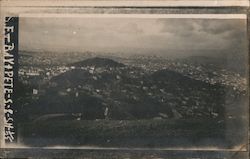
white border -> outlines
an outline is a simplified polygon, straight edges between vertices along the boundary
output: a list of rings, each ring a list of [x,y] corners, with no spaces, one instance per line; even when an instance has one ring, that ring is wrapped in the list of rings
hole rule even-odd
[[[5,7],[30,7],[34,6],[41,7],[58,7],[62,6],[67,7],[189,7],[187,6],[194,7],[227,7],[231,6],[240,7],[249,7],[249,3],[250,3],[248,0],[115,0],[70,0],[45,0],[41,1],[33,0],[12,0],[10,1],[6,0],[2,0],[2,6]]]
[[[43,13],[39,14],[29,14],[23,13],[25,14],[19,14],[20,19],[21,18],[23,17],[38,18],[81,18],[142,18],[146,19],[155,18],[163,18],[172,19],[176,18],[189,19],[247,19],[247,15],[245,14],[47,14]]]

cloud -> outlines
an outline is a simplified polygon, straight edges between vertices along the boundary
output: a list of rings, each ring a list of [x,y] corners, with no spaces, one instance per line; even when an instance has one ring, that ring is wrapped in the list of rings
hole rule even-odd
[[[99,52],[107,50],[111,52],[140,53],[160,53],[165,52],[166,56],[168,55],[168,50],[186,50],[185,55],[192,55],[195,51],[191,50],[210,50],[212,49],[223,50],[230,50],[237,47],[237,48],[242,50],[246,49],[245,43],[246,39],[246,20],[200,19],[155,19],[151,18],[147,19],[133,18],[20,18],[20,49],[24,49],[32,51],[41,49],[47,51],[63,52],[64,51],[73,51],[80,52],[86,50]],[[179,55],[184,55],[180,51]],[[200,51],[200,55],[204,53]]]
[[[164,19],[160,19],[159,18],[158,23],[162,25],[161,32],[162,33],[168,33],[175,34],[179,36],[182,36],[187,37],[192,35],[195,28],[194,23],[188,19],[181,19],[183,20],[177,19],[167,19],[169,20]]]
[[[183,36],[205,34],[217,35],[217,36],[225,34],[226,35],[234,37],[236,35],[233,33],[237,33],[243,34],[245,33],[244,28],[246,28],[246,24],[244,20],[224,20],[218,19],[220,20],[212,19],[171,19],[167,20],[163,19],[159,19],[161,20],[158,20],[158,23],[162,24],[162,27],[161,32],[164,33],[166,32],[175,34],[179,36]]]

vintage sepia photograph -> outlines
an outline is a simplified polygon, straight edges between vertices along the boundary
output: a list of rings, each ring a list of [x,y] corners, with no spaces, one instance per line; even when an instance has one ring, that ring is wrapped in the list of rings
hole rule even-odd
[[[216,150],[221,149],[246,149],[248,129],[248,58],[247,25],[246,17],[229,18],[205,16],[196,18],[176,16],[172,17],[161,15],[150,16],[144,15],[116,15],[71,16],[28,16],[19,17],[18,28],[18,78],[15,88],[16,122],[17,145],[32,147],[65,147],[117,149],[123,148],[188,149],[196,148]]]

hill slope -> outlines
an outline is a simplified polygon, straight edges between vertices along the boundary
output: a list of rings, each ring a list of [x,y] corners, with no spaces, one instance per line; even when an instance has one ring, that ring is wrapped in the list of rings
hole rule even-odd
[[[31,108],[35,109],[34,111],[41,115],[51,113],[82,113],[82,119],[102,119],[106,117],[110,119],[144,119],[181,118],[219,118],[223,117],[225,101],[225,87],[218,85],[213,85],[192,79],[174,71],[166,70],[159,70],[150,75],[146,74],[134,76],[130,75],[131,68],[127,67],[119,70],[119,68],[111,70],[105,66],[118,65],[116,62],[110,62],[110,60],[96,58],[81,63],[81,66],[91,64],[90,61],[98,61],[95,66],[103,68],[101,72],[95,71],[90,73],[89,70],[81,69],[73,69],[57,76],[51,79],[52,86],[47,89],[45,94],[32,104]],[[134,67],[133,72],[141,72]],[[124,66],[122,63],[118,66]]]
[[[105,58],[95,57],[96,58],[92,58],[82,61],[71,64],[69,65],[71,66],[84,67],[88,66],[101,67],[124,67],[125,65],[112,60],[112,59]]]

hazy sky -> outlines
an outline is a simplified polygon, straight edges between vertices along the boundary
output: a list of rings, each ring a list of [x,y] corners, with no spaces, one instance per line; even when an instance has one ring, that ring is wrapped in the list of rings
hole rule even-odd
[[[188,55],[197,54],[204,54],[205,50],[221,50],[225,52],[232,53],[236,50],[246,50],[246,20],[235,19],[231,20],[199,19],[162,19],[116,18],[20,18],[20,30],[19,34],[20,38],[19,50],[36,51],[65,52],[82,52],[86,51],[101,52],[107,52],[140,53],[151,54],[149,53],[170,54],[184,54]]]

